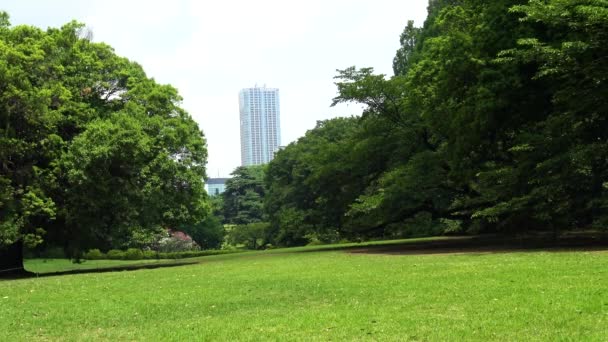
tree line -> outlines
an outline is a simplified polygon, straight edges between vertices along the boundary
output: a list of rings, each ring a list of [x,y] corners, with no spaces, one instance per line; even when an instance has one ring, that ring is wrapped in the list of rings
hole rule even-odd
[[[335,78],[338,92],[333,104],[355,102],[365,107],[362,117],[340,118],[320,122],[302,138],[280,151],[264,170],[263,190],[248,195],[249,200],[264,196],[255,206],[262,207],[263,217],[254,220],[268,222],[259,240],[269,244],[289,246],[320,242],[460,233],[551,231],[555,233],[562,229],[607,229],[608,220],[608,4],[602,0],[499,0],[490,2],[477,0],[430,0],[428,8],[428,17],[420,28],[409,22],[400,37],[401,45],[393,61],[394,77],[376,74],[371,68],[339,70]],[[227,222],[238,222],[227,210]],[[230,189],[223,200],[233,201]]]
[[[22,268],[22,247],[59,246],[72,257],[90,249],[140,248],[167,228],[185,231],[203,248],[218,247],[224,239],[230,244],[244,244],[250,248],[458,233],[553,231],[581,228],[600,229],[608,228],[608,50],[608,4],[603,0],[430,0],[426,22],[419,28],[409,21],[400,37],[400,47],[393,61],[394,77],[377,74],[370,68],[339,70],[336,76],[337,95],[333,104],[354,102],[364,105],[363,116],[323,121],[297,141],[278,152],[269,165],[237,168],[222,197],[209,199],[203,189],[207,151],[204,136],[190,115],[180,107],[181,98],[175,88],[154,82],[138,64],[116,55],[109,45],[91,42],[85,26],[74,22],[44,31],[30,26],[11,27],[7,13],[0,13],[0,269]]]

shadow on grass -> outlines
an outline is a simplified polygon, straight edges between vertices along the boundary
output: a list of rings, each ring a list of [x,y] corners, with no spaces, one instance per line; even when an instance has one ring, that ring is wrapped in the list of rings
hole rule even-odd
[[[288,254],[341,251],[357,254],[415,255],[434,254],[479,254],[525,252],[541,252],[545,251],[554,252],[581,251],[608,251],[608,233],[588,232],[576,232],[578,233],[568,233],[556,238],[551,234],[540,234],[520,236],[500,235],[456,236],[387,241],[379,241],[338,245],[325,245],[243,253],[226,254],[225,256],[251,257],[278,256],[284,253]],[[41,277],[59,276],[90,273],[101,273],[184,266],[204,263],[210,261],[206,256],[188,260],[184,259],[173,262],[155,263],[148,263],[92,268],[77,269],[44,273],[35,273],[26,271],[7,277],[0,278],[1,280]],[[212,259],[218,261],[226,258]]]
[[[175,267],[196,264],[201,263],[198,261],[182,261],[159,263],[147,263],[126,265],[112,266],[96,268],[88,268],[67,270],[63,271],[38,273],[25,270],[6,275],[0,278],[0,280],[9,280],[29,278],[47,277],[92,273],[101,273],[125,271],[132,271],[146,269],[152,269],[170,267]]]
[[[53,272],[38,274],[39,277],[55,276],[75,274],[90,273],[100,273],[122,271],[131,271],[145,269],[151,269],[182,266],[196,264],[199,262],[193,261],[176,261],[178,262],[155,263],[126,265],[105,267],[104,268],[84,269],[67,270],[65,271]]]
[[[527,252],[557,252],[580,251],[601,251],[608,250],[608,233],[587,233],[566,234],[556,238],[551,234],[541,234],[522,236],[506,236],[502,235],[476,236],[454,239],[450,239],[398,244],[355,247],[346,250],[351,253],[362,254],[412,255],[437,254],[481,254]]]

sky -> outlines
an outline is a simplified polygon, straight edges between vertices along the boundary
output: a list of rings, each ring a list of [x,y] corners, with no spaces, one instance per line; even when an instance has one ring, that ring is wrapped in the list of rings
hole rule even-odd
[[[334,83],[335,70],[350,67],[372,67],[379,73],[392,76],[392,61],[399,44],[399,37],[408,20],[414,20],[417,26],[423,25],[428,0],[315,0],[299,1],[277,0],[227,0],[219,1],[197,0],[86,0],[0,0],[0,10],[8,11],[13,25],[27,24],[43,28],[60,26],[72,20],[85,23],[93,33],[93,41],[110,44],[118,54],[142,65],[148,76],[160,83],[175,86],[184,99],[182,105],[198,123],[206,136],[209,155],[207,171],[209,177],[227,177],[240,163],[240,145],[238,91],[257,85],[280,89],[281,123],[281,145],[288,145],[316,126],[316,121],[341,116],[359,115],[362,109],[354,104],[329,107],[337,92]]]

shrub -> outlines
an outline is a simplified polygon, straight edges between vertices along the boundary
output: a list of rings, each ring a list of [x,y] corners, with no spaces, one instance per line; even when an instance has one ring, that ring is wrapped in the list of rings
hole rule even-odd
[[[98,249],[91,249],[83,255],[84,260],[85,259],[92,260],[97,260],[104,259],[107,257]]]
[[[175,252],[161,252],[156,255],[160,259],[179,259],[197,257],[214,255],[223,254],[228,254],[241,252],[241,250],[233,250],[211,250],[197,251]]]
[[[93,249],[84,254],[83,258],[90,260],[106,259],[117,260],[132,260],[155,259],[179,259],[196,257],[239,252],[241,251],[237,249],[225,250],[184,251],[182,252],[159,252],[151,250],[142,251],[141,249],[131,248],[124,251],[114,249],[109,251],[105,254],[97,249]]]
[[[311,239],[309,240],[310,242],[306,245],[309,246],[315,246],[324,245],[326,244],[317,239]]]
[[[186,251],[184,252],[174,253],[176,254],[176,258],[187,258],[199,256],[196,254],[197,252],[190,251]]]
[[[180,238],[179,234],[178,236],[172,236],[166,237],[160,240],[155,248],[159,251],[168,253],[173,252],[178,252],[194,250],[198,250],[199,246],[193,240]]]
[[[145,250],[147,251],[143,251],[143,258],[146,259],[159,259],[159,255],[158,252],[150,250]]]
[[[122,251],[113,249],[113,250],[108,251],[107,254],[106,253],[108,259],[117,260],[121,260],[125,258],[125,253]]]
[[[175,259],[179,258],[179,253],[175,252],[163,252],[159,253],[159,258],[164,259]]]
[[[257,222],[243,225],[238,225],[232,228],[228,234],[227,241],[233,245],[245,245],[249,249],[258,249],[265,245],[265,239],[271,226],[266,222]]]
[[[139,260],[144,259],[144,255],[142,251],[139,249],[134,248],[130,248],[125,252],[124,253],[124,259],[129,260]]]
[[[219,248],[223,242],[226,231],[218,218],[213,215],[208,215],[205,219],[197,224],[181,226],[180,230],[186,233],[203,249],[208,249]]]

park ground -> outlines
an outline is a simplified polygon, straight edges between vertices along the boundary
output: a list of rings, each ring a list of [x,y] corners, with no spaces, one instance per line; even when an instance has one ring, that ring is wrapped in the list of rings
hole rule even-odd
[[[188,260],[197,264],[119,272],[64,274],[74,268],[66,261],[28,261],[29,270],[41,273],[63,271],[64,275],[0,281],[0,341],[90,340],[308,340],[331,341],[356,340],[384,341],[467,340],[571,340],[604,341],[608,339],[608,250],[602,247],[586,248],[519,249],[515,248],[450,248],[441,240],[415,240],[381,244],[314,247],[211,256]],[[124,262],[95,261],[82,268],[124,267]]]

